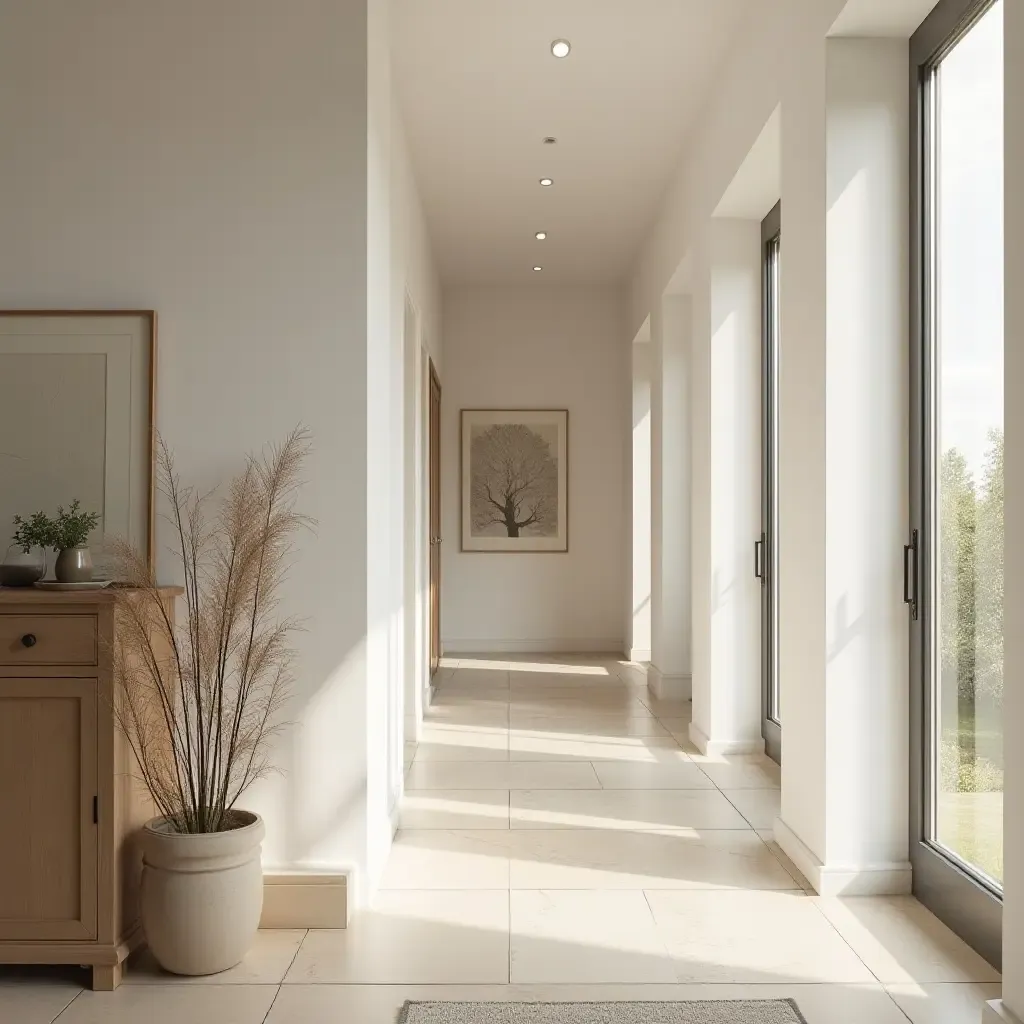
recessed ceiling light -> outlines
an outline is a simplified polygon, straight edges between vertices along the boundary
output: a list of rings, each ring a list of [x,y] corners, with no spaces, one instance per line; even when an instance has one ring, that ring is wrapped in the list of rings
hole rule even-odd
[[[533,269],[534,272],[540,272],[544,269],[540,266],[534,266]]]
[[[547,236],[546,232],[540,231],[535,234],[535,238],[538,240],[546,240]]]
[[[557,143],[557,138],[550,136],[543,139],[543,144],[548,145],[553,145]]]
[[[557,58],[564,58],[569,55],[571,48],[569,41],[562,39],[555,39],[551,45],[551,53]]]
[[[539,182],[541,186],[545,187],[549,187],[553,185],[553,180],[550,178],[541,178]]]

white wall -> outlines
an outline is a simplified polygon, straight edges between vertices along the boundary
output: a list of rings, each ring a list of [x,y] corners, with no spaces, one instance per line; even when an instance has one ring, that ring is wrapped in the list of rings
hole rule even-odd
[[[319,521],[317,535],[301,537],[281,610],[306,618],[289,718],[296,724],[280,740],[275,756],[286,774],[254,791],[246,802],[267,817],[266,865],[356,869],[356,894],[365,896],[390,837],[386,803],[396,782],[385,745],[394,708],[375,703],[394,690],[396,617],[403,601],[397,563],[391,565],[379,592],[368,593],[368,562],[401,537],[400,493],[371,494],[372,462],[401,431],[400,315],[394,316],[395,296],[409,286],[431,322],[439,309],[427,247],[411,202],[396,204],[391,183],[405,159],[393,139],[385,19],[368,26],[366,4],[308,0],[286,7],[272,0],[151,0],[143,5],[107,0],[72,6],[57,0],[11,0],[0,13],[0,132],[20,143],[0,149],[4,198],[0,206],[0,305],[30,307],[156,308],[160,321],[156,423],[176,452],[183,477],[205,488],[235,470],[245,452],[279,438],[300,420],[312,430],[315,445],[300,506]],[[164,581],[178,578],[165,531],[160,530],[158,568]],[[380,533],[369,533],[367,518],[380,499],[392,506]],[[410,239],[402,255],[392,239]],[[383,393],[386,416],[373,411]],[[374,56],[368,75],[368,33]]]
[[[622,650],[623,643],[622,595],[627,590],[624,492],[631,410],[623,383],[630,375],[630,346],[622,344],[625,322],[624,296],[615,288],[557,289],[538,287],[448,289],[444,295],[444,372],[442,408],[443,560],[442,589],[442,627],[445,651],[532,650]],[[459,410],[465,408],[567,408],[569,412],[569,552],[556,554],[497,555],[460,552]]]

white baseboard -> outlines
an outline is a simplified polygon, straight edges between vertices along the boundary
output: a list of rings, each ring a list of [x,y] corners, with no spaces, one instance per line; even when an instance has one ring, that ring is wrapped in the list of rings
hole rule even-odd
[[[777,843],[820,896],[834,896],[908,895],[912,890],[912,869],[909,861],[871,864],[825,865],[781,819],[775,819],[774,836]]]
[[[699,727],[696,723],[691,721],[688,732],[691,741],[704,756],[713,757],[728,755],[754,755],[764,753],[764,742],[763,738],[752,740],[711,740]]]
[[[446,656],[456,658],[461,655],[504,654],[606,654],[620,658],[624,642],[620,639],[544,638],[538,639],[486,639],[451,639],[444,642]]]
[[[652,655],[651,649],[637,648],[627,648],[625,652],[627,660],[637,663],[647,663],[651,661]]]
[[[692,692],[692,680],[690,675],[664,673],[653,664],[647,664],[647,687],[656,698],[663,700],[687,700],[691,698]]]
[[[343,874],[286,872],[264,875],[264,894],[263,907],[259,928],[264,929],[332,929],[347,928],[349,919],[349,907],[347,877]]]
[[[996,999],[985,1003],[982,1010],[982,1024],[1021,1024],[1020,1019],[1007,1007],[1002,999]]]

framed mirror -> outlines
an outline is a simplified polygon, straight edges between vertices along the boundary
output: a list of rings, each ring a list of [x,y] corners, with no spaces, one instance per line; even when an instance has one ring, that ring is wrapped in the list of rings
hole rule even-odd
[[[39,509],[51,516],[77,498],[83,511],[99,513],[100,521],[90,538],[98,575],[104,572],[102,545],[105,536],[125,536],[154,562],[154,454],[156,319],[154,311],[95,311],[0,310],[0,540],[0,558],[10,542],[13,515],[29,516]]]

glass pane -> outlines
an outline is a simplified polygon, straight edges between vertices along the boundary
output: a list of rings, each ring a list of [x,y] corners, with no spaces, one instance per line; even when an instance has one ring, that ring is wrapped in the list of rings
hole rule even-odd
[[[935,785],[932,790],[933,841],[994,883],[1002,881],[1003,687],[1003,132],[1002,6],[997,2],[940,62],[935,73],[934,279],[935,283],[934,378],[938,549],[935,560],[937,599],[935,666],[937,675],[932,711]]]

